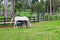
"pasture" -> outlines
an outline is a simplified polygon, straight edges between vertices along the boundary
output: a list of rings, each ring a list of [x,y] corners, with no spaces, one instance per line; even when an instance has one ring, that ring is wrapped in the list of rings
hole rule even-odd
[[[32,23],[32,28],[14,28],[16,29],[12,28],[0,28],[0,40],[60,40],[60,20],[56,20],[58,21],[48,21],[40,22]]]

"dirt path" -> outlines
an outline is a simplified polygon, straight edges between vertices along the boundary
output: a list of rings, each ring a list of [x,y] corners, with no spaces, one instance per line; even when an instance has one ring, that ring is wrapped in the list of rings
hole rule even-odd
[[[0,26],[0,28],[15,28],[12,26]]]

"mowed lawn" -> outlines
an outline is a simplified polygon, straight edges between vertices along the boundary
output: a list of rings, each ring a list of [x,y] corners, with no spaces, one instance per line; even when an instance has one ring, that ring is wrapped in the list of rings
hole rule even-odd
[[[4,28],[0,29],[0,40],[60,40],[60,20],[56,20],[58,21],[50,21],[40,22],[32,23],[32,28],[14,28],[16,29],[12,28]]]

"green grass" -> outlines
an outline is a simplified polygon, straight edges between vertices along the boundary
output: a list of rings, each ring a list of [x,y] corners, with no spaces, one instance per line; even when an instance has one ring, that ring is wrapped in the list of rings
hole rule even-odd
[[[12,28],[6,28],[0,29],[0,40],[60,40],[60,20],[56,21],[50,21],[46,22],[48,21],[37,23],[39,22],[35,23],[32,23],[32,28],[14,28],[16,29]]]

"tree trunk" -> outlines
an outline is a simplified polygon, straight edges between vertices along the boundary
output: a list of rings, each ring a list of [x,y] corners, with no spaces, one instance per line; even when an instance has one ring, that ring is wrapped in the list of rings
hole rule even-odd
[[[48,5],[47,7],[47,14],[48,12]]]
[[[51,0],[50,1],[50,15],[52,15],[52,9]]]
[[[8,14],[8,0],[3,0],[4,2],[4,17],[7,18]]]
[[[55,5],[53,1],[53,15],[55,12]]]
[[[14,2],[16,1],[12,0],[11,1],[11,17],[14,17],[14,5],[15,3]]]
[[[53,14],[55,14],[55,6],[53,9]]]

